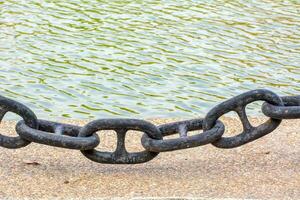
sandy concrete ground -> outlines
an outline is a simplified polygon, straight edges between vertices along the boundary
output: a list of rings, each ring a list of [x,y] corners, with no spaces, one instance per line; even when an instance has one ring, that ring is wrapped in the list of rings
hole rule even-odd
[[[211,145],[180,151],[162,153],[155,159],[148,163],[136,165],[108,165],[95,163],[85,158],[79,151],[63,149],[36,144],[32,144],[22,149],[12,150],[0,148],[0,198],[41,198],[46,199],[51,198],[62,198],[95,199],[105,197],[137,198],[142,197],[175,197],[213,199],[231,198],[266,199],[300,199],[300,120],[290,120],[283,122],[276,131],[256,141],[242,147],[229,150],[217,149]],[[111,133],[104,133],[100,132],[102,149],[113,149],[116,137]],[[141,134],[132,133],[127,137],[128,142],[127,146],[129,150],[138,150],[142,148],[139,142]],[[236,119],[230,118],[222,118],[228,128],[226,135],[230,135],[229,132],[236,133],[241,129]],[[3,122],[1,126],[1,133],[14,134],[13,122]],[[262,118],[251,119],[253,125],[262,122]],[[173,120],[151,120],[157,124]],[[81,125],[85,123],[81,121],[70,121],[71,123]]]

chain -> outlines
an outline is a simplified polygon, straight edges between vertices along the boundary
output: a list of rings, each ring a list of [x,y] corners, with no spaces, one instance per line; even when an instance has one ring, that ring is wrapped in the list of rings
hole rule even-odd
[[[99,119],[91,122],[82,127],[78,126],[37,119],[33,111],[26,106],[14,100],[0,96],[0,123],[7,112],[12,112],[24,118],[16,124],[17,137],[11,137],[0,134],[0,146],[3,147],[13,149],[24,147],[33,142],[57,147],[80,150],[84,156],[93,161],[101,163],[120,164],[132,164],[143,163],[151,160],[161,152],[191,148],[209,144],[219,148],[234,148],[253,141],[270,133],[278,127],[283,119],[300,119],[300,96],[288,96],[280,97],[271,91],[262,89],[247,92],[234,97],[219,104],[210,110],[204,118],[200,118],[189,120],[170,123],[157,126],[147,121],[135,119]],[[243,131],[238,135],[231,137],[223,137],[225,130],[225,125],[218,119],[230,111],[236,112],[243,126]],[[117,134],[117,146],[115,152],[107,152],[99,151],[95,149],[100,143],[100,139],[96,132],[103,130],[114,130]],[[262,113],[270,119],[257,127],[252,126],[248,119],[245,106],[256,101],[264,101],[262,108]],[[127,152],[125,145],[125,139],[126,133],[130,130],[139,131],[144,133],[141,140],[144,151],[131,153]],[[189,136],[188,133],[192,131],[199,131],[204,130],[198,134]],[[168,139],[163,137],[178,134],[178,138]]]

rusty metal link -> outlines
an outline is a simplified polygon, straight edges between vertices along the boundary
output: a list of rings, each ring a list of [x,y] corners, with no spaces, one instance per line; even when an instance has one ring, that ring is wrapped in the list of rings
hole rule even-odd
[[[16,130],[19,136],[13,137],[0,134],[0,146],[7,148],[18,148],[23,147],[32,142],[58,147],[80,150],[84,156],[93,161],[101,163],[118,164],[132,164],[143,163],[151,160],[161,152],[185,149],[210,144],[220,148],[232,148],[240,146],[255,140],[266,135],[276,129],[280,124],[282,119],[300,119],[300,96],[290,96],[280,97],[274,93],[268,90],[261,89],[247,92],[232,98],[216,106],[208,112],[204,119],[199,118],[184,121],[180,121],[156,126],[149,122],[143,120],[133,119],[99,119],[91,122],[82,127],[73,125],[43,120],[38,120],[35,114],[29,108],[22,104],[6,97],[0,96],[0,123],[7,112],[12,112],[24,118],[16,124]],[[225,131],[225,125],[218,119],[225,114],[232,111],[236,112],[241,120],[243,127],[242,133],[231,137],[222,137]],[[256,101],[265,101],[262,106],[262,112],[271,119],[254,128],[249,121],[246,112],[246,105]],[[117,147],[113,152],[99,151],[95,149],[99,144],[100,140],[97,131],[110,130],[117,132]],[[125,145],[125,139],[126,135],[129,130],[139,131],[144,133],[141,139],[141,143],[145,150],[140,152],[127,152]],[[170,139],[164,137],[179,133],[179,137]],[[200,131],[193,136],[188,134],[192,131]]]
[[[38,129],[38,124],[36,115],[26,106],[20,103],[8,98],[1,96],[0,97],[0,123],[7,112],[12,112],[22,117],[25,122],[26,125],[34,129]],[[15,137],[12,137],[0,134],[0,146],[7,148],[13,149],[20,148],[26,146],[31,143],[29,142],[31,141],[26,140],[19,136]]]
[[[166,136],[174,134],[179,133],[180,138],[170,139],[163,139],[159,140],[150,138],[147,134],[144,134],[142,138],[142,143],[143,147],[149,151],[158,152],[162,152],[171,151],[189,148],[205,145],[220,139],[224,132],[224,125],[221,121],[217,121],[217,122],[212,129],[203,132],[196,135],[188,136],[189,131],[201,130],[203,125],[203,119],[193,119],[191,120],[181,121],[162,125],[158,126],[158,130],[159,129],[163,136]]]
[[[42,144],[58,147],[81,150],[86,150],[95,148],[100,143],[99,138],[96,133],[88,137],[77,137],[81,128],[81,127],[68,124],[59,123],[43,120],[38,120],[39,127],[38,129],[34,129],[26,125],[22,119],[16,126],[16,130],[21,137],[29,141]]]
[[[137,152],[131,153],[127,152],[125,145],[125,137],[128,130],[132,130],[141,131],[148,135],[150,138],[157,139],[161,139],[162,135],[155,125],[149,122],[143,120],[131,119],[99,119],[101,120],[96,120],[89,123],[82,128],[79,133],[79,137],[85,137],[89,136],[94,133],[101,130],[114,130],[117,134],[117,149],[113,152],[108,152],[98,151],[94,149],[90,150],[84,150],[80,152],[84,153],[82,154],[91,160],[101,163],[118,164],[134,164],[146,162],[152,159],[158,155],[158,153],[145,150],[141,152]]]
[[[287,96],[281,97],[282,100],[284,104],[283,106],[275,105],[265,102],[262,106],[262,111],[266,116],[271,117],[277,119],[299,119],[300,117],[300,95],[296,96]]]
[[[232,98],[218,105],[208,112],[204,120],[204,130],[210,130],[221,116],[231,111],[235,111],[238,115],[242,123],[243,127],[243,132],[237,135],[232,137],[223,138],[211,143],[215,146],[219,148],[234,148],[250,142],[255,140],[266,135],[276,129],[280,125],[281,120],[271,118],[266,122],[256,127],[252,126],[249,121],[246,112],[246,106],[252,102],[260,100],[268,102],[272,104],[282,106],[283,103],[280,97],[271,91],[267,90],[260,89],[247,92]]]

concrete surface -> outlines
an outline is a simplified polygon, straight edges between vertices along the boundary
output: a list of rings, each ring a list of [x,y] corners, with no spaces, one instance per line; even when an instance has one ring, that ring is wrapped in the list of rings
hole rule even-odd
[[[93,199],[117,197],[122,198],[149,199],[162,197],[167,198],[181,198],[222,199],[226,198],[237,199],[300,199],[300,120],[291,120],[283,122],[276,131],[256,141],[241,147],[229,150],[218,149],[210,145],[186,150],[163,153],[148,163],[136,165],[108,165],[95,163],[85,158],[79,151],[56,148],[32,143],[27,147],[15,150],[0,148],[0,198],[21,199],[29,198],[40,199]],[[116,135],[110,132],[100,132],[101,149],[114,149]],[[226,136],[237,132],[242,128],[236,118],[222,118],[227,127]],[[127,138],[127,146],[130,151],[143,149],[139,142],[141,134],[130,133]],[[0,132],[4,134],[14,134],[14,122],[2,122]],[[254,124],[260,123],[265,119],[255,118],[250,120]],[[173,121],[158,119],[152,121],[156,124]],[[85,121],[69,121],[69,123],[83,125]]]

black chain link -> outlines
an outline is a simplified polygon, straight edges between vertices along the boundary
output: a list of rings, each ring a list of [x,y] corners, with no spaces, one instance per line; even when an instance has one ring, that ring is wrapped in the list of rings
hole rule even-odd
[[[266,122],[256,127],[252,126],[249,121],[246,112],[246,106],[251,103],[256,101],[261,100],[268,102],[275,105],[282,106],[283,104],[281,98],[274,93],[270,91],[266,90],[254,90],[242,94],[232,98],[218,105],[208,112],[204,120],[204,130],[208,130],[212,128],[218,118],[227,113],[231,111],[235,111],[238,115],[242,123],[243,127],[243,132],[238,135],[232,137],[222,138],[216,141],[212,142],[213,145],[220,148],[232,148],[237,147],[257,139],[271,132],[277,128],[280,124],[281,120],[271,118]]]
[[[132,130],[141,131],[148,135],[151,139],[161,139],[162,135],[155,125],[149,122],[143,120],[131,119],[100,119],[91,122],[84,126],[80,131],[78,137],[85,137],[89,136],[94,133],[101,130],[112,130],[116,131],[117,135],[117,147],[115,152],[104,152],[98,151],[94,149],[81,151],[86,157],[96,162],[102,163],[123,164],[133,164],[146,162],[152,159],[158,155],[158,153],[153,152],[145,150],[145,151],[134,153],[127,153],[125,146],[125,137],[128,130]]]
[[[58,123],[42,120],[38,120],[39,125],[39,129],[34,129],[26,125],[23,120],[18,122],[16,126],[16,130],[19,135],[23,138],[29,141],[42,144],[59,147],[71,149],[84,150],[92,149],[96,147],[100,142],[99,138],[97,134],[93,134],[88,137],[77,137],[81,128],[81,127],[71,125],[67,124]]]
[[[300,118],[300,108],[299,110],[300,104],[300,95],[298,96],[285,96],[281,98],[284,104],[283,106],[277,105],[273,105],[267,102],[263,104],[262,109],[263,113],[267,116],[277,119],[295,119]]]
[[[159,140],[150,138],[147,134],[144,134],[142,138],[142,144],[144,148],[150,151],[157,152],[161,152],[177,150],[195,147],[205,145],[220,139],[223,134],[225,130],[224,125],[221,121],[217,121],[217,123],[209,130],[203,132],[196,135],[188,136],[189,131],[201,130],[203,125],[203,119],[195,119],[191,120],[183,121],[171,123],[158,126],[159,129],[163,136],[166,136],[178,133],[180,137],[175,139],[163,139]]]
[[[38,123],[36,115],[26,106],[20,103],[10,99],[0,96],[0,123],[7,112],[12,112],[22,117],[25,122],[26,125],[34,129],[38,129]],[[10,137],[0,134],[0,146],[13,149],[20,148],[26,146],[31,142],[19,136],[15,137]]]
[[[135,164],[149,161],[155,157],[161,152],[178,150],[205,145],[210,143],[219,148],[232,148],[240,146],[255,140],[268,134],[275,130],[280,124],[282,119],[300,119],[300,96],[288,96],[280,97],[274,93],[268,90],[261,89],[247,92],[232,98],[219,104],[209,111],[204,119],[195,119],[170,123],[156,126],[149,122],[143,120],[133,119],[103,119],[95,120],[82,127],[78,126],[37,119],[36,115],[26,106],[18,102],[0,95],[0,123],[7,112],[12,112],[24,118],[16,124],[17,137],[11,137],[0,134],[0,146],[11,149],[24,147],[32,142],[59,147],[79,150],[89,159],[99,163],[122,164]],[[233,137],[222,137],[225,131],[225,125],[218,119],[232,110],[237,113],[243,125],[243,132]],[[246,105],[256,101],[265,101],[262,106],[262,112],[271,119],[254,128],[249,121],[246,112]],[[109,152],[99,151],[95,149],[99,144],[100,140],[96,132],[102,130],[114,130],[117,134],[117,149],[113,152]],[[140,131],[144,133],[141,139],[142,146],[146,149],[144,151],[131,153],[127,152],[125,145],[125,138],[126,134],[129,130]],[[174,134],[179,134],[179,138],[165,139],[163,137]],[[193,135],[188,135],[189,132],[203,130],[203,132]]]

